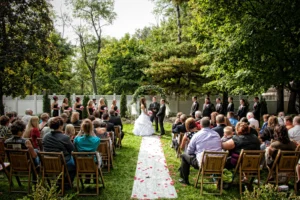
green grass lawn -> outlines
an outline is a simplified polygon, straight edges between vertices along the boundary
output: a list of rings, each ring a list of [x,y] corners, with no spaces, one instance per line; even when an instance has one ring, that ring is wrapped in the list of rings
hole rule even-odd
[[[110,173],[104,173],[104,178],[106,186],[105,188],[100,188],[100,196],[84,197],[75,197],[75,199],[91,199],[114,200],[125,200],[130,199],[132,190],[136,167],[137,160],[141,141],[141,137],[134,136],[132,133],[133,125],[131,124],[124,125],[125,136],[122,142],[123,147],[121,149],[117,149],[117,155],[114,159],[114,167]],[[200,189],[192,187],[196,178],[197,170],[191,168],[190,182],[191,184],[189,187],[178,182],[179,176],[178,169],[180,165],[180,159],[176,157],[175,150],[170,147],[171,137],[171,124],[165,124],[166,134],[161,139],[170,174],[175,183],[174,185],[178,194],[178,199],[186,199],[190,200],[195,199],[239,199],[238,185],[235,186],[228,190],[222,190],[224,191],[222,196],[206,195],[200,197]],[[16,199],[21,198],[25,195],[15,193],[9,194],[8,192],[8,187],[7,178],[0,179],[0,190],[3,194],[0,199]],[[212,189],[216,189],[215,185],[204,186],[204,192]],[[67,191],[67,194],[72,194],[77,193],[75,189]],[[74,187],[76,182],[74,180]]]

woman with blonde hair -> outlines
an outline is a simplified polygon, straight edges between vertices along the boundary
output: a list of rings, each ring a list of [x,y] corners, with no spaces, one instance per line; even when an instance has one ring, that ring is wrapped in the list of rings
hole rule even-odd
[[[74,139],[75,135],[75,129],[73,125],[71,124],[67,124],[65,128],[65,135],[69,136],[71,140]]]
[[[23,138],[31,138],[33,143],[34,144],[32,144],[35,149],[38,149],[38,145],[37,138],[40,138],[41,136],[39,129],[39,118],[36,116],[32,116],[30,119],[29,123],[28,123],[25,131],[23,135]]]
[[[115,99],[112,101],[111,110],[114,110],[115,112],[115,116],[118,116],[119,110],[118,109],[117,102]]]
[[[68,100],[69,102],[68,98],[64,98],[63,100],[62,107],[62,112],[65,113],[70,113],[72,109],[73,108],[69,107],[69,103]]]
[[[42,114],[41,114],[40,118],[42,121],[39,125],[39,130],[41,134],[41,138],[43,138],[43,136],[45,133],[44,129],[46,128],[44,127],[48,125],[49,116],[48,113],[44,113]]]
[[[81,120],[79,120],[79,113],[77,112],[73,112],[71,118],[71,123],[75,126],[80,126],[81,122]]]
[[[102,119],[102,115],[107,112],[107,106],[106,106],[104,98],[100,98],[99,101],[98,109],[100,113],[100,119]]]
[[[86,108],[88,115],[89,116],[93,115],[94,109],[94,104],[93,100],[89,100],[87,104]]]

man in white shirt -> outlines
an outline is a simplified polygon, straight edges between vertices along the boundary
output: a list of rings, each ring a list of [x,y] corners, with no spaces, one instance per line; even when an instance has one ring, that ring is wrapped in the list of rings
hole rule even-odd
[[[294,127],[289,130],[288,132],[290,140],[295,141],[298,143],[300,143],[300,116],[296,116],[295,118],[294,116],[293,123]]]
[[[25,114],[22,118],[21,120],[25,123],[26,126],[29,122],[32,116],[33,112],[31,109],[26,109]]]
[[[256,129],[260,128],[259,127],[259,124],[258,119],[257,121],[254,117],[254,114],[252,112],[248,112],[247,114],[247,118],[250,126],[251,126]]]

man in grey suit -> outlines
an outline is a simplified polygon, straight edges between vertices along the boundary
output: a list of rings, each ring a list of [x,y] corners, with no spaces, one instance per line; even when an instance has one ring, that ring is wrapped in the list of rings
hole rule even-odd
[[[193,103],[191,109],[190,114],[194,119],[195,117],[195,112],[199,110],[199,103],[197,102],[197,98],[198,97],[194,96],[192,98]]]
[[[158,121],[160,126],[160,130],[161,134],[159,135],[164,135],[165,133],[164,126],[163,122],[164,122],[165,113],[166,109],[165,104],[165,100],[163,99],[161,99],[160,103],[160,107],[158,113],[155,115],[158,117]]]

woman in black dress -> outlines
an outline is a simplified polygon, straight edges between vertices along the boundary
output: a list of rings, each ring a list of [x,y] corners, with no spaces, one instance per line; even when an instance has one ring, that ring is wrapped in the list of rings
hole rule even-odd
[[[76,97],[76,101],[74,105],[74,110],[76,110],[79,114],[79,118],[81,121],[82,117],[82,114],[83,106],[82,106],[80,97]]]
[[[59,114],[58,98],[57,96],[56,96],[53,97],[54,102],[51,104],[52,116],[53,117],[57,117]]]
[[[104,98],[100,98],[99,102],[98,109],[100,113],[100,119],[102,119],[102,115],[105,113],[107,113],[107,107],[105,103]]]
[[[114,110],[115,112],[115,116],[118,116],[119,110],[118,112],[118,108],[116,104],[117,104],[116,100],[114,100],[112,101],[111,110]]]
[[[62,113],[70,113],[70,109],[68,101],[68,98],[64,98],[63,100],[62,107]]]
[[[86,107],[88,115],[89,116],[93,115],[94,109],[94,105],[93,100],[89,100],[87,106]]]

